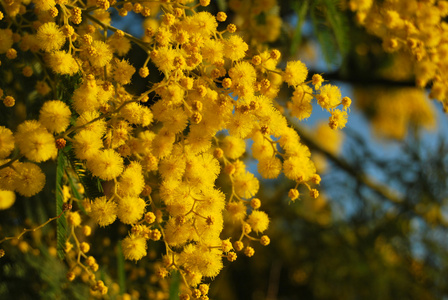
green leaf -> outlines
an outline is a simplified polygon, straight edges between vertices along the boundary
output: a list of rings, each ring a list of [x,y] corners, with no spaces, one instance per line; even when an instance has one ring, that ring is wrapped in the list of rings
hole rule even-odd
[[[122,295],[124,294],[126,290],[125,273],[124,265],[125,263],[124,256],[122,250],[121,243],[118,243],[117,260],[117,268],[118,282],[120,289],[120,295]]]
[[[62,182],[65,170],[66,161],[63,152],[59,151],[57,160],[56,181],[56,214],[59,215],[63,212],[63,204]],[[64,250],[67,237],[67,223],[64,213],[57,220],[57,249],[58,257],[62,260],[65,256],[65,252]]]
[[[58,95],[58,99],[68,104],[70,104],[72,96],[75,90],[81,85],[82,79],[82,75],[81,73],[77,73],[72,76],[67,75],[63,75],[57,76],[58,88],[57,86]]]
[[[334,36],[325,19],[325,7],[317,2],[313,2],[312,7],[310,11],[310,15],[314,31],[320,45],[324,58],[326,62],[329,66],[335,63],[338,59],[338,53],[337,44]]]
[[[293,37],[291,43],[290,49],[290,53],[293,54],[297,52],[299,46],[300,46],[302,38],[302,29],[308,10],[309,6],[309,2],[308,0],[304,0],[304,1],[297,2],[293,2],[292,6],[296,13],[298,18],[297,24],[293,34]]]
[[[335,37],[339,50],[343,57],[348,53],[349,49],[349,45],[350,43],[348,31],[349,31],[348,22],[344,13],[337,8],[337,6],[340,1],[328,0],[323,0],[326,6],[326,18],[331,27]]]
[[[78,177],[80,182],[83,186],[85,190],[86,196],[91,199],[104,196],[102,192],[102,186],[100,191],[99,188],[98,179],[94,178],[90,172],[86,170],[82,162],[77,159],[74,154],[73,149],[69,148],[68,151],[64,152],[67,159],[72,169]]]
[[[343,60],[349,52],[350,45],[348,20],[346,15],[337,7],[340,1],[334,0],[321,0],[317,1],[313,1],[311,5],[310,14],[315,34],[321,47],[322,53],[326,62],[330,66],[336,62],[340,61],[341,57]]]
[[[176,270],[171,273],[171,278],[169,292],[169,300],[175,300],[179,299],[179,294],[180,280],[180,276],[179,271]]]
[[[72,191],[74,197],[78,200],[83,200],[83,196],[80,194],[77,186],[78,182],[74,177],[74,176],[73,172],[66,172],[71,191]],[[87,214],[81,202],[78,202],[78,205],[83,213],[86,214]]]

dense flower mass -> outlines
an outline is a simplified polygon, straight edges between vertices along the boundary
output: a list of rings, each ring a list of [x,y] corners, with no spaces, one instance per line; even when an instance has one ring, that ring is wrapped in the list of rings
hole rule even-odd
[[[448,1],[422,1],[418,0],[400,1],[370,1],[350,0],[347,7],[356,13],[356,21],[366,28],[368,32],[380,38],[384,51],[392,53],[403,53],[410,56],[415,75],[416,84],[420,87],[431,86],[430,97],[438,100],[444,105],[444,110],[448,112],[448,93],[447,86],[448,78],[445,71],[448,65],[448,27],[446,21],[442,21],[448,16]]]
[[[255,198],[260,188],[260,180],[243,161],[249,156],[256,158],[258,171],[263,179],[278,178],[282,173],[296,185],[291,200],[299,198],[297,187],[301,185],[317,198],[318,192],[313,187],[318,176],[308,148],[287,121],[286,113],[301,119],[311,116],[313,100],[331,114],[328,126],[332,129],[343,128],[347,121],[348,98],[341,99],[339,87],[327,84],[319,74],[308,81],[308,69],[301,60],[289,61],[283,70],[279,65],[281,53],[261,43],[275,40],[282,21],[266,7],[257,5],[257,13],[266,12],[266,24],[252,28],[228,23],[226,13],[197,12],[193,1],[125,2],[99,1],[42,1],[24,2],[16,11],[14,1],[5,4],[8,20],[29,11],[30,21],[24,18],[9,29],[0,29],[0,52],[11,59],[22,59],[29,52],[38,59],[33,67],[28,66],[21,72],[27,77],[36,78],[35,92],[44,100],[32,104],[39,105],[39,114],[21,122],[14,131],[0,125],[0,209],[6,209],[15,203],[15,192],[27,197],[35,196],[45,186],[45,175],[37,164],[57,159],[59,169],[58,180],[68,185],[55,191],[65,203],[62,213],[71,208],[76,211],[65,214],[72,233],[66,237],[64,249],[70,269],[68,280],[75,280],[74,268],[81,268],[94,293],[106,294],[109,290],[99,278],[99,266],[94,257],[86,254],[91,248],[88,243],[78,241],[78,229],[88,238],[97,228],[119,223],[127,232],[120,231],[122,253],[127,260],[138,261],[148,259],[149,247],[160,240],[164,243],[165,255],[156,272],[162,279],[177,269],[183,280],[182,295],[207,295],[208,286],[201,283],[217,276],[224,266],[223,258],[234,262],[238,250],[250,257],[256,253],[255,241],[266,246],[270,241],[267,235],[270,221],[262,200]],[[144,36],[139,38],[115,28],[110,15],[114,8],[124,18],[130,10],[144,18]],[[140,66],[127,56],[132,47],[141,47],[148,56]],[[285,106],[276,100],[283,83],[295,91]],[[3,100],[5,108],[24,105],[25,101],[6,94]],[[251,31],[260,44],[255,48],[244,35]],[[96,191],[79,188],[76,177],[85,185],[88,180]],[[227,236],[226,227],[236,227],[237,236]],[[243,5],[237,7],[233,1],[232,7],[242,13],[249,8]],[[142,78],[146,80],[140,91],[134,85]],[[207,6],[210,1],[201,1],[198,5]],[[271,9],[276,1],[268,1]]]

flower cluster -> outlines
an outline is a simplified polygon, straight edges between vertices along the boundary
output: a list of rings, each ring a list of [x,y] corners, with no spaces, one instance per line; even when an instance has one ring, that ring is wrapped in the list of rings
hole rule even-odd
[[[431,104],[424,90],[417,88],[408,87],[406,88],[379,88],[355,89],[354,93],[357,100],[357,106],[362,109],[371,111],[372,125],[375,134],[379,137],[392,138],[392,139],[403,140],[406,136],[411,125],[428,130],[434,130],[436,127],[436,113],[435,109]]]
[[[442,20],[448,15],[448,1],[429,1],[419,0],[401,1],[389,0],[385,1],[359,0],[349,0],[348,7],[355,12],[358,23],[365,27],[368,32],[382,39],[383,43],[383,49],[388,52],[402,52],[410,54],[415,65],[414,71],[417,86],[424,87],[430,84],[431,88],[430,97],[439,100],[443,104],[445,111],[448,110],[448,100],[447,79],[445,71],[448,65],[448,23]]]
[[[209,289],[202,280],[216,277],[223,267],[223,258],[233,262],[240,252],[249,257],[254,255],[256,242],[266,246],[271,242],[265,232],[269,226],[269,217],[262,209],[262,200],[255,198],[260,186],[259,180],[244,162],[247,140],[253,141],[250,154],[258,161],[258,171],[262,178],[275,179],[282,173],[297,184],[289,193],[292,200],[299,198],[297,187],[300,183],[309,188],[310,196],[317,199],[319,192],[310,185],[319,184],[320,180],[308,149],[282,113],[284,108],[274,100],[283,82],[295,90],[288,107],[292,115],[302,119],[310,116],[312,99],[331,113],[329,125],[332,129],[343,128],[347,120],[347,110],[351,103],[336,86],[325,84],[320,74],[307,81],[308,71],[304,63],[298,60],[288,62],[284,69],[278,68],[281,52],[264,47],[256,50],[239,35],[237,26],[227,22],[224,11],[214,15],[196,8],[208,6],[209,1],[202,0],[197,4],[184,0],[175,1],[121,2],[104,0],[90,1],[49,1],[33,0],[32,4],[17,0],[4,2],[1,22],[12,24],[9,29],[0,29],[0,52],[7,61],[21,60],[31,54],[39,63],[23,66],[23,76],[38,78],[35,89],[44,99],[37,118],[25,120],[13,131],[0,126],[0,207],[6,209],[14,203],[15,192],[27,197],[37,194],[45,186],[45,176],[38,164],[71,152],[77,164],[101,182],[104,192],[102,196],[76,202],[76,209],[65,214],[71,230],[65,246],[70,267],[67,277],[70,281],[76,279],[80,267],[91,284],[92,293],[106,294],[109,288],[95,276],[99,266],[94,257],[88,255],[90,244],[78,240],[74,228],[81,229],[83,236],[88,237],[95,229],[87,225],[86,219],[103,228],[117,221],[128,226],[128,233],[120,242],[125,259],[138,261],[147,257],[149,240],[165,243],[166,252],[156,274],[163,278],[176,269],[185,283],[183,297],[206,297]],[[112,26],[111,13],[114,9],[124,18],[131,12],[144,18],[144,37],[137,38]],[[130,93],[135,77],[148,78],[152,66],[162,75],[142,93]],[[58,83],[63,78],[81,78],[68,99],[56,99]],[[125,57],[132,47],[141,47],[148,55],[143,65],[133,66]],[[239,227],[239,237],[222,236],[226,219]],[[23,102],[6,91],[2,98],[7,110]],[[219,175],[227,177],[227,183],[216,185]],[[73,197],[66,193],[66,203],[75,204]],[[23,16],[27,12],[32,12],[33,19]]]

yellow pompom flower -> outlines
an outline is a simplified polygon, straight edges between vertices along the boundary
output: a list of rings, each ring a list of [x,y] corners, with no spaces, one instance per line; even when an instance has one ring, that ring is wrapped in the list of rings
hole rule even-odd
[[[104,119],[100,119],[83,127],[83,131],[85,130],[93,133],[97,133],[95,134],[100,137],[101,136],[105,133],[106,129],[106,122]],[[96,118],[100,116],[100,113],[97,111],[87,111],[83,113],[77,118],[75,125],[77,127],[83,126],[91,121]]]
[[[95,156],[99,153],[101,148],[103,147],[103,143],[98,133],[93,131],[87,130],[82,130],[77,134],[75,135],[73,145],[76,157],[83,160],[87,160],[94,156]]]
[[[54,7],[55,7],[56,3],[55,0],[33,0],[33,3],[35,3],[35,8],[42,11],[47,11]]]
[[[203,61],[204,60],[212,64],[219,62],[223,59],[223,53],[224,47],[223,43],[219,40],[211,39],[207,39],[201,48],[201,53],[203,57]]]
[[[234,221],[238,221],[242,220],[246,217],[246,213],[247,209],[246,205],[244,205],[244,203],[240,201],[241,202],[233,202],[227,203],[226,210],[233,222]]]
[[[320,74],[314,74],[312,77],[312,83],[314,86],[314,87],[316,90],[320,88],[324,80]]]
[[[161,47],[166,46],[170,45],[169,44],[172,40],[172,34],[168,26],[160,26],[158,29],[157,33],[155,35],[155,39]]]
[[[213,135],[204,133],[204,127],[198,126],[194,126],[194,125],[190,127],[191,129],[186,140],[189,149],[187,149],[193,153],[199,153],[206,152],[211,146],[211,142],[212,136]],[[202,121],[201,124],[203,123]]]
[[[259,186],[259,182],[258,180],[253,174],[249,172],[245,172],[245,173],[238,174],[234,176],[234,188],[237,195],[243,198],[248,199],[252,197],[258,192]]]
[[[279,158],[275,157],[265,157],[261,159],[260,159],[257,167],[260,174],[263,178],[270,179],[277,178],[281,172],[282,168],[282,164]]]
[[[39,121],[42,125],[50,131],[55,133],[59,133],[65,131],[70,124],[71,111],[67,105],[63,102],[59,100],[54,100],[50,101],[46,101],[40,110]]]
[[[153,120],[153,115],[151,111],[148,107],[143,106],[138,103],[132,102],[134,103],[130,103],[123,107],[123,108],[120,112],[121,115],[124,119],[133,124],[138,124],[144,126],[148,126]]]
[[[122,198],[118,201],[118,206],[117,215],[121,222],[128,224],[134,224],[139,221],[142,217],[145,211],[146,204],[144,200],[140,198],[136,197],[127,196]]]
[[[40,26],[38,30],[36,35],[38,42],[39,46],[43,51],[48,52],[59,50],[64,44],[66,39],[62,31],[55,22],[47,22]]]
[[[218,239],[219,241],[219,236],[223,228],[223,216],[219,211],[218,213],[210,214],[205,218],[197,218],[195,221],[195,225],[197,233],[203,243],[210,244],[215,244]]]
[[[222,259],[222,251],[218,249],[214,248],[210,249],[207,245],[199,244],[192,247],[188,246],[184,250],[181,255],[181,262],[185,261],[185,266],[194,270],[199,270],[197,271],[206,277],[214,277],[218,275],[221,270],[223,266]]]
[[[131,48],[131,44],[128,38],[119,36],[116,35],[118,34],[114,34],[108,39],[107,43],[114,51],[119,56],[123,56],[127,54]]]
[[[126,104],[121,110],[119,115],[127,121],[131,123],[137,124],[139,122],[140,112],[141,111],[143,107],[138,103],[133,102],[133,103]]]
[[[283,80],[288,83],[288,85],[292,86],[296,86],[303,83],[306,79],[308,74],[308,70],[306,66],[303,62],[299,61],[291,61],[289,62],[288,62],[283,75]]]
[[[15,183],[15,188],[18,193],[24,196],[28,197],[32,196],[36,194],[42,190],[45,184],[46,179],[44,173],[41,171],[40,167],[33,163],[26,162],[15,165],[15,167],[17,174],[17,179]]]
[[[153,151],[153,155],[157,156],[155,157],[162,158],[167,156],[171,153],[173,146],[174,141],[175,143],[175,137],[176,137],[174,133],[170,132],[164,128],[162,128],[155,137],[152,142]]]
[[[2,101],[5,107],[12,107],[14,106],[16,101],[14,97],[10,96],[5,96],[7,97],[3,98],[3,101]]]
[[[188,240],[192,240],[194,235],[196,235],[196,233],[191,221],[191,220],[181,225],[176,225],[176,218],[171,218],[166,224],[164,229],[164,233],[165,233],[164,237],[167,243],[171,246],[177,246],[185,244]]]
[[[14,204],[16,197],[15,193],[13,191],[5,190],[0,190],[0,210],[5,210],[9,208]]]
[[[33,120],[28,120],[19,125],[15,136],[17,144],[22,154],[30,160],[37,162],[41,162],[57,156],[57,150],[54,137],[42,126],[40,122]]]
[[[334,110],[329,118],[329,124],[330,128],[334,129],[339,128],[341,129],[344,128],[347,122],[347,112],[345,111],[338,110]]]
[[[288,129],[283,132],[282,131],[281,137],[279,141],[280,146],[288,153],[293,152],[297,152],[297,150],[300,146],[300,138],[296,131],[292,128],[288,128]],[[309,153],[303,153],[305,156],[309,156]]]
[[[283,166],[283,171],[286,177],[293,180],[300,181],[308,181],[311,176],[316,173],[315,167],[312,161],[308,157],[304,156],[293,156],[284,161]]]
[[[88,159],[86,164],[87,168],[91,171],[93,175],[98,177],[104,180],[111,180],[117,177],[122,173],[123,169],[123,158],[116,152],[112,149],[107,149],[100,152],[97,156],[93,156]]]
[[[313,108],[311,102],[313,98],[312,95],[312,88],[307,85],[301,85],[293,92],[293,96],[291,98],[292,102],[287,103],[289,109],[291,110],[291,114],[296,117],[300,120],[307,119],[311,114]]]
[[[256,79],[256,72],[254,68],[250,63],[246,62],[236,63],[228,72],[233,84],[232,89],[236,95],[248,96],[253,94],[253,89]]]
[[[247,220],[247,223],[251,226],[252,230],[258,233],[261,233],[268,229],[269,224],[269,220],[268,216],[265,212],[256,210],[254,210],[249,216]]]
[[[232,159],[236,159],[243,155],[245,151],[246,147],[246,144],[244,140],[240,138],[232,136],[226,136],[221,143],[221,148],[224,152],[225,156]]]
[[[12,131],[7,128],[3,126],[0,126],[0,159],[2,159],[8,157],[12,151],[13,151],[15,146],[14,143],[14,137]]]
[[[184,98],[185,91],[184,88],[178,85],[171,85],[169,86],[161,89],[157,91],[160,95],[163,100],[156,103],[158,104],[153,106],[155,107],[159,106],[159,112],[163,114],[164,111],[166,115],[168,109],[173,109],[177,108],[177,104],[182,104],[185,99]],[[174,105],[170,107],[167,107],[167,102],[171,103]],[[165,119],[167,118],[165,117],[161,117]]]
[[[189,157],[187,161],[187,165],[185,177],[189,183],[191,187],[197,187],[203,189],[207,186],[211,188],[214,184],[214,182],[220,172],[220,166],[218,161],[211,154],[207,153],[202,154],[194,157]]]
[[[196,212],[203,215],[210,214],[217,214],[217,213],[221,214],[225,207],[225,194],[219,190],[212,188],[203,192],[203,198],[201,198],[201,201],[198,201],[195,207]]]
[[[159,164],[159,172],[163,179],[167,180],[171,179],[180,180],[184,174],[185,172],[186,164],[186,160],[182,157],[180,157],[172,155],[172,156],[166,158],[161,160]]]
[[[85,113],[83,112],[97,110],[100,106],[100,102],[98,98],[100,88],[97,85],[95,80],[85,79],[82,85],[74,91],[73,98],[72,96],[73,102],[73,108],[80,114]]]
[[[232,35],[232,36],[225,40],[224,41],[224,56],[234,61],[237,61],[245,57],[246,52],[249,48],[248,46],[240,36],[236,35]]]
[[[130,83],[132,77],[135,72],[135,68],[131,65],[130,65],[128,61],[124,60],[119,61],[119,60],[115,63],[113,77],[116,82],[125,85]]]
[[[142,171],[142,167],[139,162],[132,161],[126,168],[126,169],[121,176],[118,185],[118,193],[121,195],[138,196],[142,192],[145,185],[144,179]]]
[[[278,62],[278,58],[276,59],[275,59],[271,57],[271,53],[269,51],[265,51],[260,54],[261,60],[261,66],[266,69],[271,70],[275,70]],[[279,53],[280,56],[280,52],[278,50],[274,50],[274,51]]]
[[[130,235],[123,240],[121,244],[123,253],[125,258],[129,260],[133,260],[137,261],[144,257],[147,253],[146,249],[147,247],[146,241],[144,237],[134,235]]]
[[[110,48],[105,42],[97,40],[96,40],[92,42],[92,44],[83,49],[86,51],[84,51],[88,59],[92,66],[100,68],[101,67],[103,67],[110,62],[113,57],[113,53]]]
[[[151,59],[158,69],[162,72],[166,74],[167,74],[174,69],[174,60],[176,56],[177,58],[178,52],[177,50],[167,47],[160,47],[156,50],[151,51]]]
[[[158,114],[153,110],[154,116],[157,116],[158,120],[162,121],[166,129],[171,132],[178,133],[182,131],[187,127],[188,121],[188,116],[185,112],[183,108],[179,107],[171,107],[167,108],[165,105],[166,111]],[[156,106],[154,104],[153,108]],[[182,97],[181,99],[183,99],[183,95]],[[158,101],[161,102],[163,101]]]
[[[299,198],[300,195],[298,190],[296,189],[290,189],[288,193],[288,197],[293,201]]]
[[[185,28],[188,32],[192,32],[197,33],[204,37],[204,38],[208,38],[216,32],[217,27],[217,23],[216,19],[212,14],[208,12],[202,11],[186,18],[184,22],[186,24]]]
[[[332,130],[325,122],[320,122],[315,129],[316,139],[318,145],[323,149],[335,155],[341,150],[342,143],[344,138],[343,134],[339,131]]]
[[[74,212],[71,211],[66,214],[66,217],[68,224],[75,226],[73,227],[78,227],[81,223],[81,217],[79,213],[79,212],[76,211]]]
[[[373,0],[350,0],[349,6],[352,11],[358,11],[356,10],[365,11],[369,10],[373,3]]]
[[[165,201],[167,211],[173,216],[183,215],[190,211],[194,204],[194,200],[190,192],[190,187],[186,185],[181,185],[173,190],[169,196],[164,198],[164,203]]]
[[[320,90],[320,94],[316,96],[317,100],[317,102],[321,107],[326,109],[329,110],[336,107],[337,106],[341,103],[341,93],[339,89],[339,87],[329,84],[323,86]]]
[[[79,68],[78,64],[74,58],[71,54],[64,51],[54,51],[56,52],[49,53],[46,58],[48,65],[55,73],[63,75],[72,75],[78,72]]]
[[[241,138],[245,138],[250,134],[253,129],[254,125],[254,120],[251,115],[247,115],[242,113],[236,112],[230,120],[229,124],[227,125],[230,134]]]
[[[100,226],[103,227],[112,224],[116,220],[117,214],[117,204],[112,201],[107,201],[107,197],[99,197],[94,200],[91,204],[91,210],[89,214],[92,219]]]
[[[13,38],[12,40],[13,33],[11,29],[0,29],[0,54],[4,54],[5,53],[12,47],[13,43]]]
[[[1,169],[0,170],[0,189],[9,190],[15,190],[15,188],[18,176],[17,172],[11,167],[6,167]],[[0,164],[3,164],[9,162],[6,160],[0,160]],[[19,162],[15,162],[13,165],[14,169]]]

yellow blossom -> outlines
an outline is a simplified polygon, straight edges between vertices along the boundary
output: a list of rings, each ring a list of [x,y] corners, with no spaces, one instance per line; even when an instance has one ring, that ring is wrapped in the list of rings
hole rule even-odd
[[[243,139],[232,136],[226,136],[221,143],[221,147],[224,152],[225,156],[232,159],[236,159],[243,155],[245,151],[246,145],[245,141]]]
[[[225,40],[224,41],[224,55],[228,58],[234,61],[237,61],[241,59],[245,56],[246,51],[248,50],[248,46],[241,37],[236,35],[232,35],[232,36]]]
[[[92,219],[102,227],[109,225],[114,222],[117,216],[117,204],[112,201],[108,201],[106,197],[99,197],[94,200],[91,204],[91,210],[89,214]]]
[[[123,240],[121,244],[122,250],[125,258],[129,260],[133,260],[137,261],[144,257],[147,253],[146,248],[147,248],[146,241],[143,237],[140,236],[130,235]]]
[[[94,156],[90,157],[87,161],[87,168],[91,171],[93,175],[98,177],[104,180],[109,180],[113,179],[117,177],[122,173],[123,169],[123,159],[118,153],[111,149],[107,149],[98,153],[98,156]]]
[[[50,101],[46,101],[40,110],[39,121],[42,125],[50,131],[55,133],[59,133],[64,131],[70,124],[71,112],[69,108],[64,102],[57,100]]]
[[[284,72],[283,77],[284,81],[288,83],[288,85],[296,86],[303,83],[306,79],[308,74],[308,71],[306,66],[303,62],[299,61],[291,61],[289,62],[288,62]]]
[[[140,198],[130,196],[126,196],[121,198],[118,202],[118,206],[117,215],[121,222],[128,224],[133,224],[141,219],[145,211],[146,204],[144,200]]]
[[[0,210],[5,210],[9,208],[14,204],[15,200],[16,197],[14,192],[13,191],[5,190],[0,190]]]
[[[7,52],[7,50],[11,48],[13,44],[13,40],[12,37],[13,33],[11,29],[0,29],[0,54],[3,54]]]
[[[66,39],[62,31],[55,22],[48,22],[39,27],[36,36],[40,47],[43,51],[48,52],[55,50],[59,50],[64,44]]]
[[[14,149],[14,137],[12,131],[7,128],[3,126],[0,126],[0,159],[7,158]]]
[[[269,219],[266,213],[262,211],[254,210],[249,216],[247,220],[247,222],[255,232],[260,233],[264,232],[268,228],[269,224]]]
[[[40,162],[45,161],[51,158],[55,158],[57,154],[57,151],[54,137],[44,128],[40,122],[34,121],[26,121],[18,126],[16,135],[15,136],[16,142],[22,154],[24,154],[28,159],[36,162]]]
[[[64,51],[55,51],[48,54],[46,60],[50,68],[56,73],[63,75],[73,75],[79,71],[79,66],[78,64],[72,55]]]
[[[15,190],[20,194],[27,197],[33,196],[42,190],[45,184],[45,176],[41,169],[35,164],[26,162],[25,163],[21,163],[15,166],[17,174],[17,180],[15,184]]]

